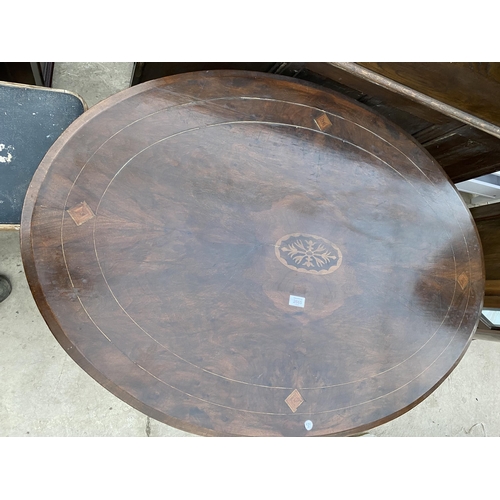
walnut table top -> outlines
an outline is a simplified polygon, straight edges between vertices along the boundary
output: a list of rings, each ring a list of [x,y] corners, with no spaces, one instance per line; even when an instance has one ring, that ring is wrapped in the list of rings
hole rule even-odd
[[[41,163],[30,186],[24,206],[21,233],[23,261],[34,297],[54,336],[78,364],[112,393],[149,416],[178,428],[203,435],[282,436],[352,435],[395,418],[420,402],[443,381],[463,356],[478,323],[484,292],[484,273],[480,242],[470,213],[438,164],[410,136],[360,104],[324,89],[283,77],[235,71],[216,71],[178,75],[148,82],[119,93],[87,111],[62,134]]]

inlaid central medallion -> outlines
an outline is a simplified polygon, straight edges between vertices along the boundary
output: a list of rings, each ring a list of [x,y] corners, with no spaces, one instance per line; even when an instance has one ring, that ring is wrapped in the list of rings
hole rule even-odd
[[[320,275],[330,274],[340,267],[342,260],[342,254],[339,248],[334,244],[328,240],[319,236],[300,233],[293,233],[282,237],[275,243],[275,254],[279,261],[288,268],[298,272]]]

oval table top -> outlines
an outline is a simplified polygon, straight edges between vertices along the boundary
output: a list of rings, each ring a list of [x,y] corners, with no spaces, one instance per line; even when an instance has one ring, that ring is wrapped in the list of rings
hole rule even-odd
[[[239,71],[216,71],[178,75],[148,82],[126,90],[91,108],[64,132],[40,164],[28,191],[22,216],[21,245],[26,274],[38,307],[59,343],[80,366],[115,395],[155,419],[187,431],[205,435],[265,436],[351,435],[389,421],[420,403],[447,377],[466,351],[480,316],[484,290],[484,272],[480,242],[470,213],[438,164],[406,133],[360,104],[328,90],[287,78]]]

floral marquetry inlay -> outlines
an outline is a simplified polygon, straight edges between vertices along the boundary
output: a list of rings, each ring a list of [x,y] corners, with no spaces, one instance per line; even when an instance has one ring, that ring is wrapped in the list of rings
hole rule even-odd
[[[279,261],[287,267],[295,271],[313,274],[328,274],[333,272],[341,265],[342,259],[342,255],[340,249],[327,239],[317,236],[299,233],[293,233],[285,236],[278,240],[275,246],[275,252]]]

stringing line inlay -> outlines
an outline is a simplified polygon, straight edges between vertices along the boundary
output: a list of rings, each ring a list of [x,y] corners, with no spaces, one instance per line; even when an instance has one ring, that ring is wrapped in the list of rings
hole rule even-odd
[[[318,236],[308,235],[297,233],[284,236],[276,243],[275,248],[277,258],[284,265],[299,272],[308,272],[311,274],[328,274],[338,269],[342,262],[342,255],[339,249],[334,244],[327,240]],[[319,253],[322,243],[330,246],[325,253],[321,247],[322,253]],[[328,258],[324,258],[318,259],[318,254],[321,258],[322,254]],[[297,238],[291,243],[291,237]],[[330,134],[325,134],[334,138],[336,137]],[[92,212],[90,219],[95,216]],[[285,247],[288,243],[288,252]],[[299,240],[301,236],[305,241]],[[223,124],[214,124],[218,126]],[[389,165],[387,165],[391,168],[395,168]],[[71,189],[68,196],[68,199],[71,192]],[[308,241],[304,239],[308,237]],[[285,242],[285,246],[281,245]],[[406,179],[411,185],[411,182]],[[358,381],[348,382],[353,383]],[[433,182],[429,179],[428,179],[431,183]],[[63,253],[64,251],[64,244],[63,246]],[[70,275],[68,268],[68,275]],[[425,177],[427,176],[422,172]],[[113,292],[110,293],[114,296]],[[339,117],[339,118],[343,119],[345,118]],[[322,270],[321,267],[325,267]],[[198,368],[202,369],[204,368],[198,367]],[[311,237],[316,239],[311,239]]]

